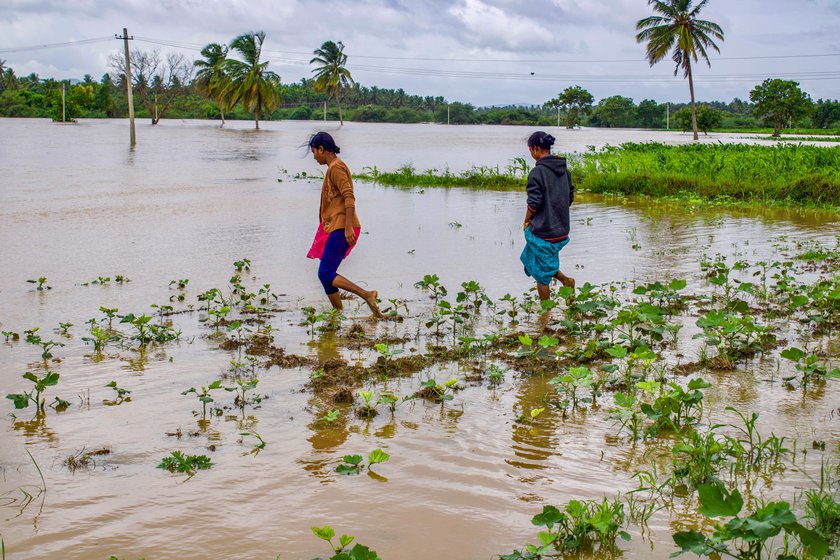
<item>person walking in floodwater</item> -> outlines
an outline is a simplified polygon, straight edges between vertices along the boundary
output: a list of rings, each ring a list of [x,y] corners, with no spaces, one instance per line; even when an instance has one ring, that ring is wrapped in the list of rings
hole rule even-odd
[[[312,246],[307,257],[321,260],[318,272],[318,276],[333,308],[340,311],[343,307],[339,290],[345,290],[357,295],[365,301],[375,317],[381,317],[377,303],[377,292],[365,290],[346,278],[337,273],[338,267],[356,245],[361,230],[355,207],[355,199],[350,170],[338,156],[340,149],[329,134],[325,132],[318,132],[310,138],[308,146],[318,164],[327,166],[322,187],[319,212],[320,223]]]
[[[525,273],[536,280],[539,299],[544,302],[550,298],[550,282],[556,278],[565,286],[575,288],[575,280],[563,274],[560,270],[559,252],[569,243],[570,221],[569,208],[574,199],[574,187],[564,158],[552,155],[550,151],[555,141],[554,137],[544,132],[540,131],[532,134],[527,143],[531,155],[537,163],[529,174],[527,182],[527,207],[523,226],[526,244],[520,257],[525,269]]]

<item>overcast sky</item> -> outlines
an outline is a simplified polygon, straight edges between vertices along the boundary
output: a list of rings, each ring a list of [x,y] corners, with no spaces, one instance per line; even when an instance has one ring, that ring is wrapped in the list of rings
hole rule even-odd
[[[363,85],[404,89],[411,94],[437,95],[478,105],[541,104],[572,84],[583,85],[598,99],[614,95],[680,102],[689,100],[687,82],[673,76],[673,64],[666,60],[651,69],[644,59],[644,46],[635,42],[635,22],[652,13],[646,0],[208,0],[0,0],[0,55],[20,76],[35,72],[43,77],[80,78],[86,73],[98,78],[108,70],[107,56],[122,45],[115,40],[50,49],[9,51],[14,48],[112,36],[126,26],[135,38],[133,47],[146,50],[171,48],[144,41],[175,42],[189,48],[181,51],[195,59],[201,46],[209,42],[227,43],[240,32],[265,30],[264,56],[286,84],[311,75],[310,53],[325,40],[344,41],[352,76]],[[698,100],[747,99],[751,88],[768,76],[797,80],[813,98],[840,98],[840,0],[711,0],[700,16],[723,26],[726,37],[710,68],[703,65],[696,70],[696,91]],[[822,57],[742,59],[746,57],[788,57],[792,55],[835,55]]]

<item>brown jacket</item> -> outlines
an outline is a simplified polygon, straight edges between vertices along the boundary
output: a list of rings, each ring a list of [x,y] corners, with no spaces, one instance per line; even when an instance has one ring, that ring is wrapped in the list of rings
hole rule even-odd
[[[355,200],[350,170],[341,159],[335,158],[328,167],[322,187],[321,199],[319,215],[325,234],[345,228],[346,208],[355,208]],[[358,216],[354,216],[352,227],[360,227]]]

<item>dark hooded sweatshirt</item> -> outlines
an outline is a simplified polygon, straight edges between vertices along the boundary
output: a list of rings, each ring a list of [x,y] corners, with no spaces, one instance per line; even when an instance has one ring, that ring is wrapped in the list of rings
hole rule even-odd
[[[527,205],[534,213],[530,221],[533,234],[544,239],[555,239],[567,236],[570,230],[569,207],[574,199],[574,187],[567,167],[565,158],[550,155],[539,159],[527,178]]]

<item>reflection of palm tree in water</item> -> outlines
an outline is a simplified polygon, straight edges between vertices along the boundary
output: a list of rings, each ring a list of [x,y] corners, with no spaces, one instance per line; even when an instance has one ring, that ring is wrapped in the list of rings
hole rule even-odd
[[[531,423],[523,422],[514,423],[512,429],[512,449],[515,457],[505,460],[509,465],[525,469],[544,469],[548,467],[546,461],[551,457],[557,454],[558,440],[556,436],[556,429],[560,419],[559,413],[546,406],[544,399],[545,394],[553,394],[553,387],[547,383],[549,377],[543,376],[535,376],[531,378],[523,379],[520,385],[514,412],[516,416],[528,419]],[[536,408],[546,408],[536,419],[530,420],[530,411]]]

